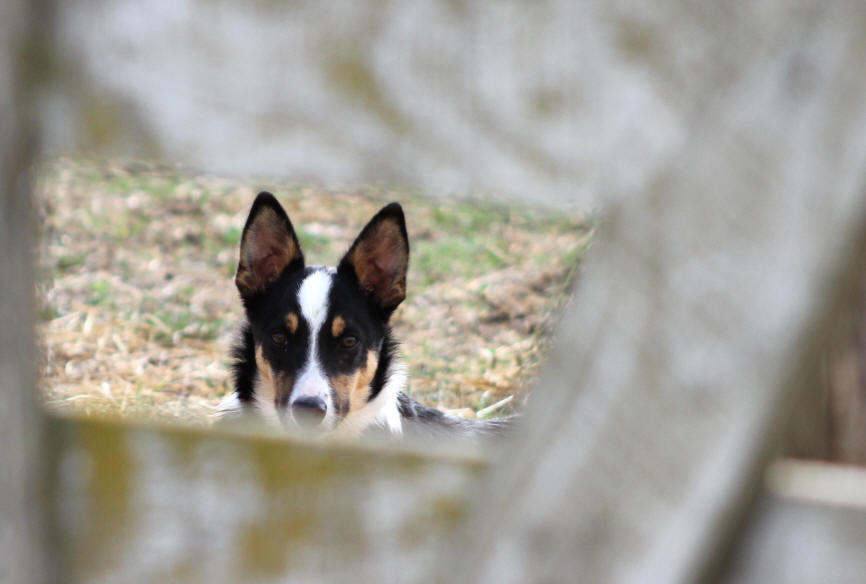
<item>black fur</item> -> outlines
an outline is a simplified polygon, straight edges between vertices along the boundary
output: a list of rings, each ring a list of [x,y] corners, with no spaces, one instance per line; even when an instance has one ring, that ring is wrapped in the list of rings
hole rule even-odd
[[[387,381],[391,365],[398,352],[399,344],[392,336],[390,327],[386,327],[386,334],[383,341],[382,348],[379,354],[379,364],[372,383],[370,399],[377,397]]]
[[[232,364],[232,375],[234,390],[239,400],[244,403],[250,403],[253,399],[255,378],[257,370],[255,365],[254,344],[253,338],[249,323],[245,322],[242,326],[237,339],[231,350]]]
[[[459,435],[483,439],[499,437],[508,433],[517,419],[517,416],[478,421],[471,420],[449,415],[438,409],[425,406],[401,392],[398,396],[398,406],[403,422],[403,431],[406,436],[428,439]]]

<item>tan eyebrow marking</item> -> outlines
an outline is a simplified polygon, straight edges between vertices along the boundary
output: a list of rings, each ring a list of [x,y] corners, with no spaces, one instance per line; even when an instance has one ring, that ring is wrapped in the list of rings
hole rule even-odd
[[[332,323],[331,332],[334,337],[337,337],[341,335],[345,329],[346,323],[342,316],[338,315],[334,317]]]
[[[286,315],[285,319],[285,323],[290,333],[293,334],[297,331],[298,325],[298,316],[295,312],[291,312]]]

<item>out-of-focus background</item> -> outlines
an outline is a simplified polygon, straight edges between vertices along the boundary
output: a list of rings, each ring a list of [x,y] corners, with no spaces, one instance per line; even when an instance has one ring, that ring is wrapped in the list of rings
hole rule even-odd
[[[0,415],[0,577],[1,581],[376,582],[692,582],[858,582],[866,571],[866,473],[857,465],[866,461],[863,278],[866,267],[866,8],[853,2],[710,3],[552,0],[537,3],[182,1],[9,1],[0,6],[0,157],[4,194],[0,211],[0,374],[6,389]],[[410,296],[395,322],[411,366],[414,396],[471,418],[523,411],[516,435],[487,451],[436,445],[327,445],[265,435],[216,433],[197,427],[227,388],[224,352],[238,313],[230,276],[246,207],[258,187],[280,194],[315,261],[332,262],[377,206],[394,198],[407,203],[413,247]]]

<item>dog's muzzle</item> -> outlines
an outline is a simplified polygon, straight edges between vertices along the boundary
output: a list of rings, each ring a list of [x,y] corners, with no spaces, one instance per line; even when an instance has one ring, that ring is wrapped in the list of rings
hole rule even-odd
[[[299,426],[307,428],[312,428],[319,425],[324,419],[326,414],[327,408],[325,401],[318,397],[303,397],[294,401],[291,405],[291,412],[294,419]]]

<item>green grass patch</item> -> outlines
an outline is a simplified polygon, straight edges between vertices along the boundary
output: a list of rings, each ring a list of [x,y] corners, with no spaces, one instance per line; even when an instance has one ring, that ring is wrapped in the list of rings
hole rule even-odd
[[[333,239],[329,237],[314,234],[310,232],[302,226],[296,228],[297,235],[302,248],[305,252],[309,251],[313,255],[322,255],[328,252],[333,243]]]
[[[94,306],[110,305],[111,303],[112,288],[110,282],[104,279],[98,279],[91,283],[87,304]]]
[[[232,226],[223,232],[221,240],[224,245],[233,247],[239,245],[241,238],[242,234],[242,230],[236,227]]]
[[[469,277],[481,275],[488,271],[502,267],[505,263],[503,257],[493,251],[489,242],[479,239],[453,237],[435,242],[421,241],[416,244],[413,249],[412,270],[421,275],[423,284],[433,284],[446,278],[461,277]]]

